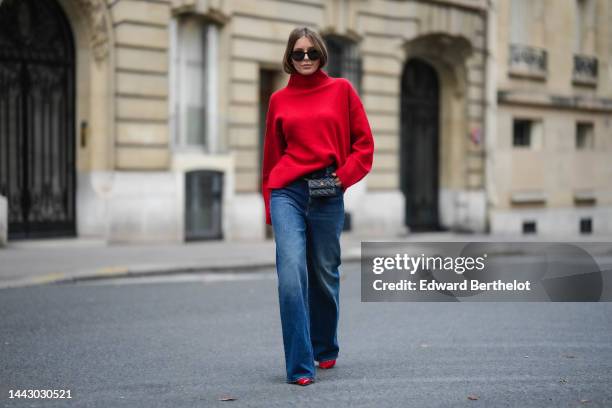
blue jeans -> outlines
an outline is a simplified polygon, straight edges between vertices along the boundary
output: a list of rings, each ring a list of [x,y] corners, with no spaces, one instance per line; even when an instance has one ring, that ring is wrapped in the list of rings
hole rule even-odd
[[[344,202],[342,188],[336,187],[336,196],[309,198],[307,181],[299,179],[282,188],[271,190],[270,203],[271,218],[276,244],[276,261],[279,303],[287,377],[287,382],[293,382],[301,377],[315,378],[314,360],[323,361],[337,358],[339,350],[337,338],[337,331],[339,312],[339,268],[341,263],[340,238],[344,221]]]

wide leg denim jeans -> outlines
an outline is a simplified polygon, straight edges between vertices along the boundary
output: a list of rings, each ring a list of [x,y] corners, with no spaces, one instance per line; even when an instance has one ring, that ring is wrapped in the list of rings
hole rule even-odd
[[[272,224],[276,243],[276,261],[279,303],[287,377],[287,382],[293,382],[301,377],[315,378],[314,360],[321,361],[337,358],[339,350],[337,335],[339,312],[339,268],[341,263],[340,238],[344,221],[344,204],[343,193],[340,187],[336,188],[337,194],[332,197],[309,198],[307,181],[299,179],[282,188],[271,190],[270,207]]]

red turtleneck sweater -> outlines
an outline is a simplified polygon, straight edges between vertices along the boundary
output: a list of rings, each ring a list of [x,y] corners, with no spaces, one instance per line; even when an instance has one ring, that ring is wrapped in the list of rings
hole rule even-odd
[[[264,144],[262,176],[262,193],[264,198],[267,224],[271,224],[270,209],[270,190],[283,187],[302,176],[330,165],[335,161],[337,165],[336,173],[341,182],[343,191],[360,180],[370,171],[373,160],[374,141],[367,117],[360,98],[350,82],[343,78],[333,78],[319,68],[314,74],[304,75],[297,73],[291,74],[287,86],[273,93],[270,99],[266,120],[266,131]]]

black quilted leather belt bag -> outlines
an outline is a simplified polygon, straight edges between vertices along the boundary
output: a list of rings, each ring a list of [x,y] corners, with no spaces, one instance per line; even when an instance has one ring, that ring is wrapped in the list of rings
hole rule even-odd
[[[309,192],[310,197],[328,197],[338,195],[338,189],[334,177],[330,174],[335,170],[335,166],[328,166],[327,168],[310,174],[304,177],[308,184]]]

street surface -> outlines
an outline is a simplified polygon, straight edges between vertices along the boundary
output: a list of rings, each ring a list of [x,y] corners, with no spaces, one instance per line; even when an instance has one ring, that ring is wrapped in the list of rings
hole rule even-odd
[[[336,368],[317,371],[316,383],[306,387],[286,384],[275,270],[257,272],[180,275],[4,289],[0,290],[0,407],[170,407],[420,407],[612,407],[612,303],[361,303],[359,264],[343,264],[339,336],[340,354]],[[71,390],[72,400],[8,399],[10,389],[48,389]],[[221,401],[226,396],[236,400]]]

